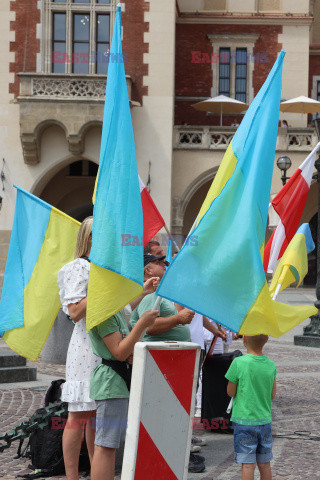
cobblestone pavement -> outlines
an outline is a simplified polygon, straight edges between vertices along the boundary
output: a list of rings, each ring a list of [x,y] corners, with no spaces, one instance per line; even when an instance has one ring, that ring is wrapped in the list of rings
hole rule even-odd
[[[293,333],[302,333],[301,325],[280,339],[270,339],[265,353],[276,362],[278,373],[278,391],[273,406],[274,459],[272,463],[273,480],[314,480],[320,478],[319,437],[312,440],[312,436],[317,437],[320,430],[319,390],[320,376],[320,349],[293,346]],[[64,377],[64,367],[36,362],[28,362],[37,366],[39,377],[43,376],[43,383],[39,382],[21,386],[19,384],[0,386],[0,434],[8,432],[21,421],[31,416],[42,403],[46,385],[53,379]],[[205,437],[208,443],[200,452],[206,459],[206,470],[200,474],[189,474],[188,480],[235,480],[240,478],[240,467],[233,462],[233,439],[231,435],[218,434],[196,429],[196,435]],[[18,444],[0,454],[0,478],[4,480],[13,480],[20,474],[30,472],[27,468],[28,463],[14,457]],[[51,477],[55,480],[64,480],[65,476]],[[242,348],[240,341],[234,344],[235,348]],[[293,434],[300,431],[301,435]]]

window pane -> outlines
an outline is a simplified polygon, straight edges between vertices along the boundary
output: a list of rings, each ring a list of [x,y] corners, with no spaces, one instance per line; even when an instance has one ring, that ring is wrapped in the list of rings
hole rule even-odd
[[[229,64],[230,62],[230,49],[228,48],[220,48],[220,64],[224,63]]]
[[[74,33],[73,37],[73,41],[76,42],[88,42],[89,40],[90,24],[90,14],[74,14],[73,18],[74,24],[73,33]]]
[[[247,48],[236,48],[236,81],[235,86],[236,96],[235,94],[236,99],[241,101],[246,102],[247,74]]]
[[[219,53],[219,93],[226,96],[230,96],[230,48],[220,48]]]
[[[96,3],[99,4],[110,4],[110,0],[96,0]]]
[[[236,82],[236,92],[241,93],[246,93],[246,80],[244,79],[237,79]]]
[[[52,61],[52,72],[55,73],[65,73],[65,59],[66,47],[66,43],[64,42],[54,42],[53,44]]]
[[[90,0],[73,0],[73,3],[84,4],[82,3],[90,4]]]
[[[52,73],[65,73],[65,57],[64,55],[66,51],[66,14],[62,13],[53,13],[53,28],[52,51]]]
[[[246,94],[241,94],[237,93],[236,96],[236,100],[246,103]]]
[[[237,49],[236,52],[236,62],[239,64],[246,64],[247,62],[247,49]]]
[[[223,78],[229,78],[230,73],[230,69],[229,65],[221,65],[220,68],[220,77]]]
[[[53,40],[56,41],[65,41],[66,39],[66,14],[62,13],[55,13],[53,16]]]
[[[73,56],[73,73],[84,74],[90,73],[89,72],[89,44],[87,43],[74,43],[73,48],[74,55]]]
[[[53,0],[54,3],[66,3],[66,0]]]
[[[96,62],[97,60],[97,65],[96,72],[99,74],[107,74],[109,57],[108,52],[109,54],[109,44],[105,44],[99,43],[101,44],[97,44],[97,57]]]
[[[247,66],[245,65],[237,65],[236,68],[236,77],[239,78],[246,78]]]
[[[110,35],[110,16],[108,15],[103,15],[99,14],[98,16],[97,14],[97,32],[96,41],[99,42],[109,43]]]

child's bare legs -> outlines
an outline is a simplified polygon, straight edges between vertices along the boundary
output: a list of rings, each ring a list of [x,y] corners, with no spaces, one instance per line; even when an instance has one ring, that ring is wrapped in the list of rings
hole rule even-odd
[[[80,411],[78,412],[68,412],[68,419],[64,430],[62,443],[63,445],[63,452],[66,475],[68,480],[78,480],[79,476],[78,469],[80,452],[83,432],[89,418],[95,415],[95,411]]]
[[[272,480],[272,475],[270,462],[266,463],[260,463],[258,462],[257,464],[259,469],[260,475],[261,480]]]
[[[256,465],[256,463],[249,463],[245,464],[246,463],[242,464],[242,480],[254,480],[254,473]]]
[[[115,456],[116,448],[111,448],[103,447],[95,445],[93,459],[91,467],[91,480],[114,480],[115,462]]]
[[[88,453],[90,461],[90,465],[92,463],[94,451],[95,430],[95,423],[96,411],[93,411],[87,421],[86,428],[86,441]]]

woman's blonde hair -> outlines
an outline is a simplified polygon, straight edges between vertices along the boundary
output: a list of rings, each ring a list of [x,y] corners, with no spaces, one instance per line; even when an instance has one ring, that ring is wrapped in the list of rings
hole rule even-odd
[[[89,216],[82,222],[78,232],[75,254],[74,258],[80,258],[86,255],[88,248],[89,237],[90,237],[92,230],[93,217]]]

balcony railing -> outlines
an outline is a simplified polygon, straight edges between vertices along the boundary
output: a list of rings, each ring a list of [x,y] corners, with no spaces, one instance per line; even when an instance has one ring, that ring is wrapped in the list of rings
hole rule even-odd
[[[233,137],[236,131],[236,127],[215,127],[181,126],[174,127],[175,132],[174,139],[174,148],[189,149],[226,149]]]
[[[20,85],[19,101],[28,100],[32,100],[39,101],[43,100],[66,101],[72,100],[79,101],[91,100],[104,102],[106,85],[106,75],[89,75],[59,74],[27,73],[19,73]],[[129,99],[131,101],[131,92],[132,82],[131,77],[126,76]]]
[[[228,146],[234,135],[237,129],[236,127],[223,127],[217,126],[213,127],[203,126],[174,126],[174,148],[179,149],[196,149],[225,150]],[[279,128],[277,140],[277,150],[311,151],[318,142],[318,138],[314,128],[292,128]]]

